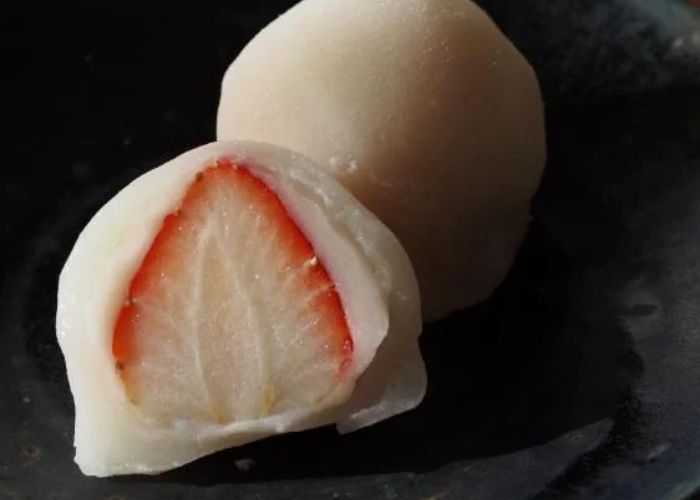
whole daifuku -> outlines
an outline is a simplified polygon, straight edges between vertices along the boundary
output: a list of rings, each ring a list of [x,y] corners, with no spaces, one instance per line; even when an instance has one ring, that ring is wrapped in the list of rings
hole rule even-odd
[[[433,320],[487,298],[508,273],[530,219],[530,202],[539,184],[545,161],[545,135],[542,100],[536,74],[524,57],[481,9],[468,0],[303,0],[263,29],[232,62],[223,79],[218,114],[218,139],[252,139],[278,144],[307,155],[332,174],[399,237],[414,265],[420,285],[424,319]]]

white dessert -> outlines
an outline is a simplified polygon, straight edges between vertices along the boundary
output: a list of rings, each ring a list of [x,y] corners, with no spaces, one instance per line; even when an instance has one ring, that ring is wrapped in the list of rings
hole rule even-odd
[[[307,155],[328,171],[395,232],[409,254],[420,282],[424,319],[432,320],[487,298],[507,274],[530,220],[529,203],[539,184],[545,161],[545,133],[542,101],[536,75],[524,57],[480,8],[468,0],[304,0],[262,30],[245,48],[227,70],[222,84],[217,126],[217,138],[258,140],[280,145]]]
[[[60,276],[56,327],[75,404],[75,460],[86,475],[152,474],[171,469],[216,451],[273,435],[336,423],[340,432],[350,432],[413,408],[423,399],[427,380],[417,341],[421,331],[420,303],[417,284],[408,256],[392,233],[337,182],[301,155],[276,146],[249,142],[219,142],[196,148],[135,179],[101,208],[80,234]],[[207,185],[207,195],[190,195],[205,166],[224,158],[231,160],[229,174],[240,167],[269,188],[313,248],[314,255],[296,269],[288,269],[297,250],[284,248],[285,234],[296,234],[294,227],[274,227],[274,217],[263,224],[267,208],[244,204],[234,181]],[[324,323],[350,333],[352,350],[342,350],[342,368],[334,337],[325,338]],[[345,324],[337,311],[323,310],[334,293],[340,298]],[[117,348],[116,332],[129,331],[129,349]],[[327,272],[317,279],[303,273],[322,265]],[[327,291],[312,288],[320,283],[331,284]],[[140,276],[139,294],[134,295],[136,276]],[[320,307],[307,306],[318,298]],[[272,199],[266,190],[260,199]],[[314,296],[305,296],[307,285]]]

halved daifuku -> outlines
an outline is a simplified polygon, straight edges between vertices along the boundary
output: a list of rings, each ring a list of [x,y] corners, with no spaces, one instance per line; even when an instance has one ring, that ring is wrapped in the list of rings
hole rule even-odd
[[[58,296],[57,335],[65,360],[76,411],[75,432],[76,461],[85,474],[98,476],[162,472],[218,450],[276,434],[336,423],[342,432],[355,430],[417,406],[425,393],[426,377],[417,342],[422,328],[417,284],[409,259],[393,234],[331,177],[302,156],[274,145],[246,142],[220,142],[196,148],[136,179],[102,207],[81,233],[61,273]]]

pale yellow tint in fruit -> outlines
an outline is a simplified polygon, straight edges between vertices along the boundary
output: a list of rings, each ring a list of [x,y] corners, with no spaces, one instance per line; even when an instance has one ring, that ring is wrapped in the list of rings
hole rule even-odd
[[[217,127],[218,139],[252,139],[278,144],[308,155],[332,174],[395,232],[408,252],[418,275],[425,319],[435,319],[488,297],[508,272],[529,222],[529,203],[539,183],[545,161],[545,137],[542,98],[532,67],[483,11],[467,0],[305,0],[277,19],[255,37],[228,69],[222,84]]]

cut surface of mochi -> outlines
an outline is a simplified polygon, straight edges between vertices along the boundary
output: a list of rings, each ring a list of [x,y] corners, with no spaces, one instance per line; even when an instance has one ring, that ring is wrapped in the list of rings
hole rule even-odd
[[[530,201],[538,187],[545,162],[545,134],[543,105],[539,85],[532,67],[483,10],[468,0],[304,0],[264,28],[233,61],[223,78],[217,120],[217,139],[249,139],[275,143],[307,155],[332,174],[395,233],[409,254],[418,277],[425,320],[436,319],[487,298],[507,274],[530,220]]]
[[[76,461],[86,475],[153,474],[174,468],[210,453],[270,436],[335,423],[341,432],[350,432],[416,407],[425,395],[426,375],[418,346],[421,324],[418,285],[406,253],[391,232],[327,174],[299,154],[269,144],[231,141],[212,143],[190,151],[136,179],[101,208],[81,233],[60,275],[56,324],[58,340],[63,352],[76,411],[75,430]]]

